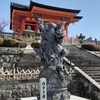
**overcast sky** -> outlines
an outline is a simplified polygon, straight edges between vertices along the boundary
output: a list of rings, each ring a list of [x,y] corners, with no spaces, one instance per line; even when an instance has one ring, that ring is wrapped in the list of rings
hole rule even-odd
[[[76,35],[80,35],[80,33],[81,33],[87,37],[85,38],[92,37],[93,39],[96,38],[99,40],[100,40],[100,0],[33,0],[34,2],[41,3],[47,5],[59,7],[64,8],[72,9],[81,10],[81,12],[77,15],[82,16],[83,16],[83,19],[82,19],[78,22],[73,25],[74,24],[70,24],[69,27],[69,36],[71,37],[75,37]],[[12,2],[21,3],[19,4],[29,5],[30,1],[31,0],[1,0],[0,3],[0,10],[1,14],[0,15],[0,19],[10,20],[10,3]],[[5,29],[5,31],[12,32],[9,28],[10,27],[10,23]]]

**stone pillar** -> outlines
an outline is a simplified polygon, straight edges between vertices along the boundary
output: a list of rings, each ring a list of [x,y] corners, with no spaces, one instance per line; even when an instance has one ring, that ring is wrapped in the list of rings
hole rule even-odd
[[[40,100],[47,100],[47,96],[46,83],[46,79],[44,78],[40,78]]]

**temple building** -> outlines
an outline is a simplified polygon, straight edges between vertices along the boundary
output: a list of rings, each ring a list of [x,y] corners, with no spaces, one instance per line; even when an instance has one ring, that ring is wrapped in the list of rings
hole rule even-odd
[[[10,29],[13,30],[16,35],[17,37],[17,35],[21,35],[23,32],[23,30],[27,29],[27,26],[30,26],[32,30],[37,31],[38,31],[38,23],[37,18],[40,18],[41,17],[43,22],[45,23],[52,22],[60,24],[63,24],[64,22],[64,31],[66,35],[66,38],[68,38],[68,25],[72,23],[78,22],[82,17],[81,16],[77,16],[77,15],[80,11],[81,10],[68,9],[56,7],[46,5],[37,3],[30,0],[30,2],[29,6],[24,5],[16,3],[11,3],[10,8],[10,16],[11,18]]]

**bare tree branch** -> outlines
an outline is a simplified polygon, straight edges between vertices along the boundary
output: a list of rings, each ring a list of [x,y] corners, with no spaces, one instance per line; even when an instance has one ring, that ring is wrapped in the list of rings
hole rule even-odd
[[[8,25],[8,21],[7,21],[3,19],[1,20],[0,21],[0,33],[4,31],[4,28]]]

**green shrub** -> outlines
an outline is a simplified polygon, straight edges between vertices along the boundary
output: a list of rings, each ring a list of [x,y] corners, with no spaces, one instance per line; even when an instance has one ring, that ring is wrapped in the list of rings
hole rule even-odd
[[[41,43],[34,43],[34,42],[30,45],[34,48],[39,48],[41,45]]]
[[[16,38],[17,42],[16,46],[19,47],[26,47],[26,44],[24,39],[22,38],[17,38],[17,40]]]
[[[6,47],[15,47],[18,40],[17,40],[10,38],[5,38],[4,41],[3,46]]]
[[[16,47],[26,47],[26,45],[25,41],[18,41],[16,45]]]
[[[90,51],[100,51],[100,45],[92,44],[84,44],[83,43],[82,48],[86,49]]]
[[[5,38],[4,41],[3,46],[6,47],[25,47],[26,45],[25,41],[21,41],[21,38],[20,40],[18,39],[19,40],[10,38]]]
[[[0,38],[0,46],[4,45],[3,44],[4,39],[1,37]]]
[[[17,38],[16,40],[20,41],[24,41],[24,39],[22,38]]]

